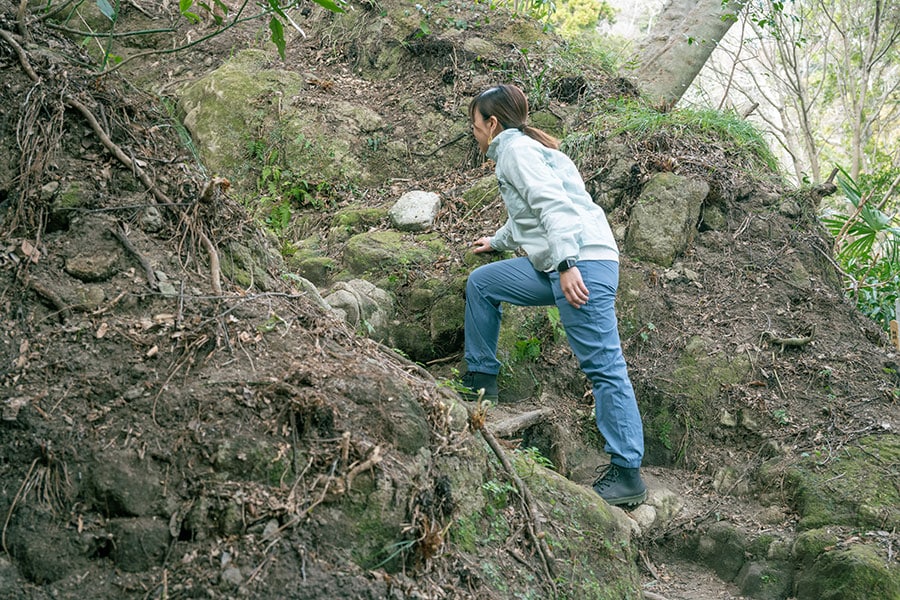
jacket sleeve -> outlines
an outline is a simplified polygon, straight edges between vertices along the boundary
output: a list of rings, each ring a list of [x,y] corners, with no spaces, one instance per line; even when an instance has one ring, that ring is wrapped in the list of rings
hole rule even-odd
[[[516,247],[513,243],[511,237],[511,233],[509,220],[507,220],[501,228],[496,231],[494,235],[489,238],[491,247],[494,251],[511,251],[516,249]]]
[[[570,256],[577,257],[579,252],[583,229],[581,215],[565,190],[563,182],[559,175],[547,164],[546,159],[538,149],[531,145],[522,145],[515,148],[515,153],[504,167],[505,175],[508,182],[515,187],[546,233],[553,265]]]

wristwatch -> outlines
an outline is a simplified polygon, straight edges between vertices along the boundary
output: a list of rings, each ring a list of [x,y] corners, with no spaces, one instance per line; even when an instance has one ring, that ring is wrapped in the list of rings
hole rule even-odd
[[[561,273],[577,265],[577,259],[573,257],[568,257],[561,261],[556,268],[557,272]]]

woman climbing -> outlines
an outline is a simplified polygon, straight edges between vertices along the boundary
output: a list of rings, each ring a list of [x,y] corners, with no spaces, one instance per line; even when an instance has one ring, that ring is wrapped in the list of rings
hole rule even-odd
[[[640,474],[643,451],[642,422],[621,348],[614,305],[618,282],[618,250],[603,209],[594,204],[573,161],[558,150],[559,142],[543,130],[527,125],[528,107],[526,95],[514,85],[500,85],[487,89],[471,101],[468,114],[481,152],[495,161],[500,193],[509,214],[506,223],[493,235],[475,239],[471,250],[476,253],[522,249],[527,256],[490,262],[475,269],[467,279],[465,319],[465,397],[498,400],[497,375],[501,367],[496,355],[503,302],[524,306],[557,305],[568,340],[582,368],[592,383],[597,427],[605,440],[610,462],[592,486],[610,505],[635,505],[646,500],[646,488]]]

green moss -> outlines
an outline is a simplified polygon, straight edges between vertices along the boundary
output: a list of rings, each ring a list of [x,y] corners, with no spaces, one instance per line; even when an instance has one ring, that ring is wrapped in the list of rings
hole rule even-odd
[[[68,210],[88,206],[91,198],[82,183],[73,180],[62,187],[53,202],[53,210]]]
[[[763,534],[757,537],[751,541],[748,551],[751,556],[759,558],[764,558],[767,556],[769,549],[775,540],[775,536]]]
[[[706,340],[695,336],[687,344],[678,361],[678,365],[672,374],[672,383],[669,387],[673,393],[679,393],[687,397],[689,406],[696,415],[703,416],[713,407],[721,386],[740,383],[750,372],[750,364],[744,356],[731,357],[721,353],[711,353]]]
[[[894,600],[900,597],[900,568],[886,566],[885,560],[876,553],[874,549],[866,545],[858,544],[847,549],[825,552],[818,557],[809,568],[798,573],[797,578],[797,600]]]
[[[402,540],[402,533],[399,528],[389,525],[384,520],[377,518],[377,512],[363,511],[353,522],[351,535],[353,540],[350,549],[353,560],[360,566],[367,569],[382,568],[389,572],[397,572],[402,568],[406,550],[411,549],[411,543]]]
[[[481,208],[495,201],[499,201],[499,188],[497,180],[495,176],[486,176],[476,182],[462,194],[462,198],[470,212]]]
[[[361,233],[367,230],[371,227],[376,226],[383,222],[387,215],[387,210],[379,208],[346,208],[335,213],[332,219],[332,227],[339,227],[351,234]]]
[[[263,483],[272,486],[279,486],[286,481],[290,480],[293,470],[290,459],[277,448],[262,440],[252,440],[241,438],[235,438],[221,442],[212,458],[213,462],[223,477]]]
[[[450,529],[448,533],[450,542],[458,547],[463,551],[473,553],[476,551],[477,543],[480,532],[480,526],[479,519],[471,515],[461,515]]]
[[[786,480],[801,516],[799,527],[806,529],[812,529],[828,525],[846,525],[890,530],[900,527],[900,493],[894,484],[890,466],[900,462],[900,437],[892,435],[862,437],[855,445],[845,447],[841,453],[824,462],[821,457],[813,453],[788,471]]]
[[[356,274],[387,274],[396,275],[397,271],[432,264],[446,249],[438,240],[426,238],[423,245],[417,238],[411,239],[396,231],[376,231],[355,235],[347,241],[344,251],[344,261],[350,271]]]
[[[520,454],[516,458],[515,467],[543,508],[547,517],[558,526],[553,532],[547,531],[546,540],[561,567],[557,585],[560,598],[608,600],[641,598],[639,581],[634,561],[634,548],[630,545],[625,525],[619,522],[604,502],[591,490],[577,484],[558,474],[532,462],[528,457]]]
[[[804,570],[810,567],[818,556],[825,552],[826,548],[832,547],[836,545],[838,541],[837,536],[831,532],[825,529],[816,529],[803,532],[796,539],[793,546],[793,556],[798,565]]]

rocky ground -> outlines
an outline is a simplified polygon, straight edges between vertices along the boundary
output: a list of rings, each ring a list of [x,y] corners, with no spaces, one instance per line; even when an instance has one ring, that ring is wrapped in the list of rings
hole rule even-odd
[[[184,53],[135,59],[121,73],[100,78],[81,64],[91,61],[73,42],[2,1],[0,163],[2,371],[0,517],[3,521],[0,596],[15,598],[279,597],[288,588],[294,598],[479,597],[479,568],[449,545],[409,570],[361,569],[333,539],[341,527],[328,503],[341,495],[327,474],[365,479],[384,443],[413,447],[426,435],[439,455],[457,445],[438,384],[460,366],[458,349],[419,367],[353,331],[282,274],[277,259],[262,270],[271,287],[239,285],[216,268],[214,250],[236,240],[261,248],[278,245],[258,229],[229,182],[209,176],[184,144],[165,107],[175,105],[174,90],[219,66],[236,48],[259,44],[259,24],[249,24]],[[791,466],[811,460],[829,488],[853,496],[897,498],[898,357],[880,330],[843,299],[825,236],[813,218],[817,196],[766,188],[726,164],[712,180],[724,223],[701,231],[677,266],[661,268],[623,256],[623,294],[635,296],[622,315],[625,351],[648,424],[654,424],[646,473],[654,496],[647,506],[632,512],[642,587],[647,598],[741,598],[741,589],[784,599],[794,590],[767,591],[768,575],[739,567],[760,540],[794,540],[812,514],[810,490],[792,479]],[[499,225],[503,208],[495,203],[473,216],[455,193],[489,173],[470,152],[467,162],[339,194],[304,220],[306,231],[348,205],[380,207],[410,188],[439,191],[448,198],[433,228],[453,252],[435,271],[466,264],[466,243]],[[510,444],[543,446],[559,466],[562,441],[589,439],[591,405],[565,344],[554,344],[526,366],[541,392],[502,404],[489,417],[495,424],[532,410],[553,409],[537,426],[505,436]],[[292,47],[285,69],[316,73],[316,91],[329,101],[365,99],[370,106],[435,105],[433,86],[419,69],[355,86],[347,49],[320,20],[308,21],[309,37]],[[833,548],[867,540],[885,568],[898,569],[897,515],[873,501],[865,523],[828,523]],[[601,453],[575,441],[564,447],[570,479],[587,486]],[[861,454],[878,456],[869,465],[888,488],[841,487],[855,472],[828,470]],[[368,405],[366,398],[392,391],[398,380],[414,389],[424,408]],[[747,376],[711,391],[703,386],[727,367],[708,358],[723,354],[746,363]],[[458,80],[441,100],[451,119],[484,76]],[[665,165],[678,143],[644,140],[637,165]],[[692,347],[695,364],[685,366],[698,389],[672,389],[673,359]],[[706,169],[722,157],[715,146],[689,149],[705,157],[680,167]],[[696,394],[713,399],[706,419],[686,419]],[[156,11],[130,2],[125,10],[155,22]],[[440,47],[437,43],[421,54],[441,68]],[[395,128],[416,111],[389,110]],[[671,431],[658,425],[663,409],[676,417]],[[615,226],[623,224],[626,206],[609,211]],[[300,439],[315,439],[318,446],[298,453]],[[388,473],[402,473],[387,457],[379,467]],[[429,517],[443,517],[439,501],[432,499]],[[340,261],[339,243],[324,251]]]

